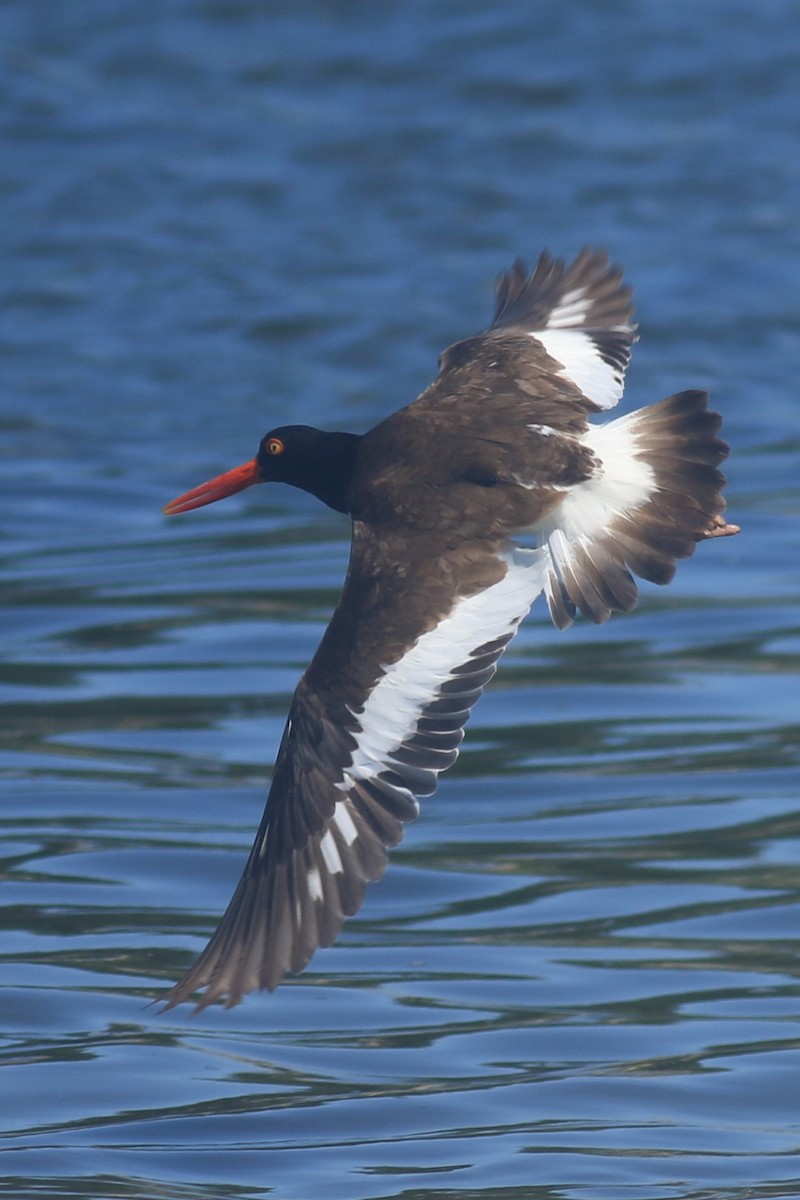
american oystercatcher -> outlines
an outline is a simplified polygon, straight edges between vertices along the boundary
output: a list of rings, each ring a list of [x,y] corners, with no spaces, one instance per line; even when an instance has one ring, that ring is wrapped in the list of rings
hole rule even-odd
[[[363,435],[288,425],[266,434],[254,459],[167,504],[165,514],[184,513],[261,482],[281,481],[301,488],[352,519],[352,550],[344,588],[323,639],[293,698],[264,813],[244,872],[219,927],[191,969],[165,996],[170,1008],[204,987],[199,1009],[223,997],[230,1008],[252,989],[277,987],[286,972],[300,973],[319,946],[329,946],[362,901],[366,883],[382,876],[390,849],[419,811],[417,797],[433,794],[439,773],[454,763],[471,709],[535,599],[544,591],[554,625],[565,630],[579,612],[596,623],[636,605],[635,575],[661,585],[673,578],[676,560],[691,555],[697,542],[739,532],[724,520],[720,464],[729,449],[716,435],[721,423],[703,391],[690,390],[601,425],[588,419],[618,404],[633,342],[631,292],[604,254],[583,250],[569,267],[543,252],[531,276],[519,260],[499,279],[492,327],[445,350],[435,382],[415,401]]]

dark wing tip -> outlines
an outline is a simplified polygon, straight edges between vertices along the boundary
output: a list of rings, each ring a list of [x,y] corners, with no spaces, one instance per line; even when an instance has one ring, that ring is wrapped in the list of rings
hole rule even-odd
[[[330,802],[314,827],[308,822],[323,809],[319,782],[312,792],[275,793],[275,781],[283,778],[278,768],[262,822],[243,874],[220,925],[191,969],[163,998],[164,1012],[206,990],[196,1000],[195,1013],[218,1001],[232,1008],[250,991],[276,988],[286,973],[301,973],[318,947],[331,945],[346,918],[359,910],[367,883],[382,877],[390,848],[402,840],[403,826],[415,818],[419,809],[414,796],[433,792],[438,774],[454,762],[471,707],[496,669],[496,663],[516,629],[514,625],[474,648],[465,661],[455,662],[445,681],[437,685],[403,741],[376,761],[352,760],[344,769],[345,790],[334,785],[341,771],[331,771]],[[283,754],[293,756],[293,774],[299,758],[309,757],[315,752],[285,736]],[[276,814],[304,805],[304,824],[290,826]],[[302,724],[295,699],[292,712],[297,723]]]
[[[491,328],[521,328],[528,332],[547,329],[552,320],[559,328],[580,328],[597,331],[614,331],[627,334],[632,342],[635,334],[631,288],[622,284],[622,269],[610,264],[606,252],[585,247],[568,267],[562,258],[553,258],[547,250],[542,252],[533,273],[529,275],[524,260],[516,259],[510,270],[501,273],[497,282],[495,310]],[[574,307],[577,299],[581,303],[571,320],[567,310]]]

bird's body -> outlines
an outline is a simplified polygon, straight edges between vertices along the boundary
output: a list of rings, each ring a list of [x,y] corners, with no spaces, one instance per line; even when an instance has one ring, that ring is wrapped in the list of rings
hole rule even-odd
[[[587,420],[618,402],[635,333],[628,290],[602,255],[584,251],[569,268],[543,254],[531,278],[519,263],[500,279],[495,319],[489,331],[451,346],[441,358],[439,376],[421,396],[362,436],[287,425],[266,435],[253,461],[178,498],[165,511],[184,512],[261,481],[285,481],[308,491],[352,519],[352,550],[344,590],[317,652],[294,695],[261,825],[241,880],[217,931],[191,970],[167,995],[169,1007],[205,986],[200,1007],[224,996],[230,1006],[255,987],[276,987],[286,971],[301,971],[317,947],[332,943],[345,917],[358,910],[366,882],[379,878],[404,823],[417,816],[417,798],[433,792],[438,774],[455,761],[469,712],[532,603],[544,591],[555,625],[565,629],[579,612],[598,622],[634,607],[638,593],[631,572],[663,584],[702,539],[737,532],[724,522],[719,463],[728,453],[704,393],[690,390],[601,426]]]

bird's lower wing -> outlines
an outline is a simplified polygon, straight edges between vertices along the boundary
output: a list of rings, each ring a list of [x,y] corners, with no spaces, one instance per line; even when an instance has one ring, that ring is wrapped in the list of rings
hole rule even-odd
[[[445,555],[437,564],[436,588],[420,595],[412,582],[398,577],[396,585],[371,591],[371,582],[384,568],[374,561],[374,546],[363,530],[355,539],[348,581],[323,643],[295,693],[261,824],[243,874],[219,927],[191,970],[165,997],[170,1008],[204,988],[198,1008],[223,998],[230,1007],[250,990],[276,987],[286,972],[300,972],[318,947],[332,944],[345,918],[359,909],[366,884],[384,874],[388,849],[401,840],[403,824],[418,815],[417,798],[434,792],[438,774],[455,762],[471,708],[494,673],[497,662],[546,581],[542,553],[507,547]],[[390,653],[380,662],[381,646]]]

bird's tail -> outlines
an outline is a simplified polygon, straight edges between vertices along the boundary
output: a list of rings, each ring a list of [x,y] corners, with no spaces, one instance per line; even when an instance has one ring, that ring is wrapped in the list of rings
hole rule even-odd
[[[719,465],[728,454],[728,447],[717,435],[722,418],[708,409],[708,394],[692,389],[591,430],[584,436],[599,465],[592,477],[571,489],[561,504],[552,510],[537,531],[540,545],[550,559],[545,590],[552,619],[562,630],[571,624],[578,611],[600,624],[615,611],[630,611],[638,599],[633,574],[660,585],[669,582],[675,573],[676,560],[690,556],[700,540],[737,533],[739,528],[724,521],[723,478]]]

